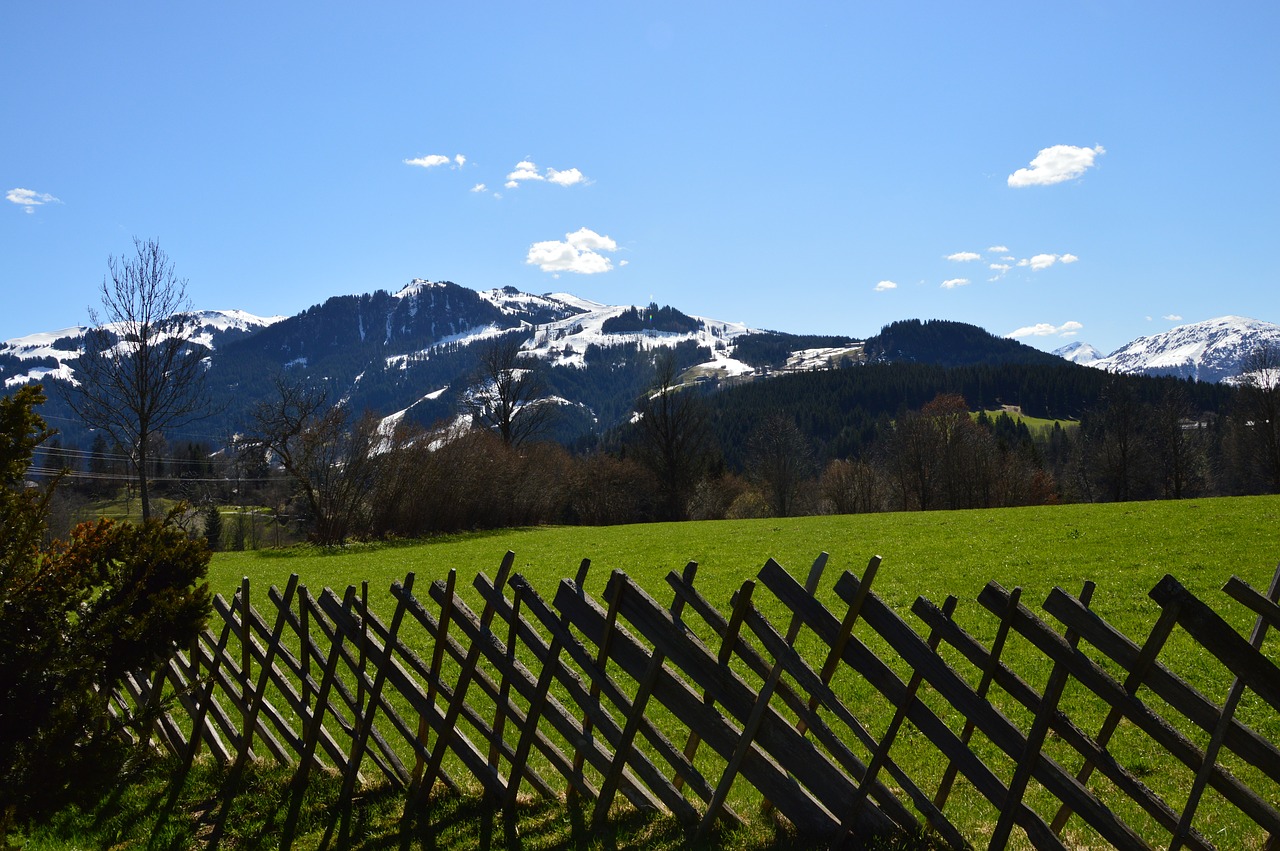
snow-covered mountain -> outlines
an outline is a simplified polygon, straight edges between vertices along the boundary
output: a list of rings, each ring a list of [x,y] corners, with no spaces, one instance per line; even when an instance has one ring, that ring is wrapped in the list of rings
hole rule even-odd
[[[1103,353],[1090,344],[1082,341],[1077,341],[1056,349],[1053,353],[1069,361],[1083,365],[1091,365],[1104,357]]]
[[[1280,325],[1237,316],[1225,316],[1201,322],[1179,326],[1159,334],[1141,337],[1103,358],[1093,361],[1089,365],[1116,373],[1172,376],[1213,383],[1234,380],[1241,374],[1244,358],[1262,346],[1280,346]]]
[[[56,379],[75,382],[72,362],[79,356],[87,326],[75,326],[54,331],[33,334],[0,342],[0,375],[6,389],[32,382]],[[191,314],[197,326],[192,340],[212,350],[227,342],[242,337],[286,318],[281,316],[260,317],[241,310],[202,310]]]

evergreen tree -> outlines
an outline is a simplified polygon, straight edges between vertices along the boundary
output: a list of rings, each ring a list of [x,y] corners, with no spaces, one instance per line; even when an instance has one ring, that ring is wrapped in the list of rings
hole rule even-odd
[[[130,744],[121,727],[151,723],[149,718],[113,718],[109,712],[110,696],[129,674],[149,678],[176,645],[187,646],[202,627],[211,606],[205,577],[209,556],[202,542],[191,541],[172,516],[138,525],[103,520],[78,526],[67,541],[42,545],[53,488],[27,488],[24,477],[35,449],[51,435],[34,408],[45,400],[40,386],[31,384],[0,400],[0,551],[0,767],[0,847],[7,847],[5,832],[10,814],[19,821],[61,806],[69,793],[88,790],[94,780],[107,781],[114,775],[113,758]]]
[[[204,525],[204,536],[211,551],[218,551],[222,549],[223,529],[223,522],[221,514],[216,504],[210,501],[203,513]]]

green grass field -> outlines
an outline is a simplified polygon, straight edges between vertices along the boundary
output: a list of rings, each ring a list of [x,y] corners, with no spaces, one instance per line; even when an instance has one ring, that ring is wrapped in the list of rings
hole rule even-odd
[[[659,601],[671,600],[664,576],[691,560],[700,563],[697,583],[705,597],[727,613],[731,594],[771,556],[802,581],[819,551],[832,556],[818,594],[838,616],[844,607],[831,590],[844,569],[860,575],[872,554],[883,558],[874,590],[920,632],[924,629],[909,610],[918,595],[940,604],[949,593],[960,598],[955,620],[988,645],[997,623],[975,600],[988,580],[1023,589],[1023,603],[1035,611],[1055,584],[1075,594],[1087,578],[1098,583],[1092,607],[1124,633],[1141,643],[1160,611],[1146,594],[1168,572],[1247,632],[1253,618],[1218,589],[1234,573],[1264,591],[1280,558],[1280,496],[1118,504],[582,528],[543,528],[472,534],[425,542],[360,544],[329,552],[310,548],[217,554],[209,578],[215,591],[230,597],[243,575],[252,578],[254,605],[264,609],[268,583],[282,587],[293,572],[314,591],[368,581],[374,606],[390,611],[389,584],[415,571],[419,599],[427,598],[427,583],[457,569],[458,585],[474,609],[479,602],[469,583],[477,572],[494,574],[506,550],[516,552],[516,567],[546,599],[554,595],[558,579],[573,576],[582,558],[593,560],[587,590],[599,599],[611,570],[624,570]],[[394,817],[397,805],[371,791],[364,799],[378,807],[356,814],[368,839],[355,847],[524,847],[682,848],[681,832],[669,823],[635,824],[624,814],[605,837],[585,836],[570,812],[537,805],[521,813],[522,840],[512,841],[484,810],[467,804],[449,805],[456,838],[404,836]],[[1123,724],[1112,749],[1123,764],[1137,766],[1145,782],[1179,806],[1190,778],[1181,768],[1170,772],[1167,756]],[[1159,658],[1219,703],[1225,694],[1230,676],[1177,631]],[[1262,847],[1231,808],[1210,795],[1207,815],[1196,822],[1222,848]],[[947,811],[977,843],[995,819],[994,810],[962,783]],[[832,684],[848,706],[856,706],[872,730],[883,729],[891,708],[866,685],[849,676]],[[791,848],[792,839],[762,816],[748,832],[718,837],[717,847]],[[916,777],[937,777],[945,767],[933,749],[914,747],[905,735],[893,754]],[[1004,654],[1010,665],[1039,689],[1048,675],[1048,664],[1018,638]],[[279,806],[263,815],[248,803],[236,831],[257,837],[235,843],[254,848],[279,828]],[[1062,705],[1087,730],[1096,730],[1106,709],[1070,688]],[[1242,711],[1273,741],[1280,740],[1280,718],[1248,702]],[[333,825],[318,814],[331,804],[317,804],[314,832],[300,837],[298,847],[320,847]],[[759,588],[754,601],[778,625],[782,617],[778,604]],[[804,632],[797,648],[816,665],[824,648]],[[1009,759],[988,746],[982,756],[1004,777],[1011,771]],[[1028,714],[998,693],[993,698],[1025,730]],[[731,802],[742,813],[756,813],[758,800],[736,790]],[[1119,799],[1112,804],[1136,825],[1144,818]],[[1230,767],[1251,783],[1269,783],[1234,762]],[[33,847],[69,847],[42,833]],[[1208,737],[1179,725],[1202,745]],[[948,721],[956,729],[964,721],[950,712]],[[1076,756],[1060,752],[1066,763],[1078,764]],[[883,646],[862,631],[873,650]],[[1075,835],[1075,841],[1089,843],[1088,833]],[[147,825],[146,815],[131,823]]]
[[[801,579],[820,551],[831,553],[821,592],[828,592],[843,569],[861,573],[871,555],[884,558],[875,586],[882,599],[905,613],[918,595],[940,603],[950,593],[960,598],[958,620],[977,609],[976,597],[988,580],[1024,589],[1024,602],[1035,607],[1056,584],[1074,593],[1087,578],[1099,584],[1093,607],[1130,635],[1144,634],[1158,611],[1145,595],[1165,573],[1171,573],[1196,593],[1218,601],[1226,599],[1217,589],[1234,573],[1264,590],[1280,557],[1280,496],[1094,505],[1074,505],[950,512],[920,512],[603,527],[555,527],[479,533],[417,543],[357,544],[337,551],[300,548],[216,554],[209,573],[212,589],[229,596],[245,575],[256,585],[272,583],[282,587],[292,572],[313,589],[369,582],[372,594],[385,594],[392,581],[413,570],[420,585],[458,570],[459,586],[468,588],[477,571],[493,575],[507,550],[516,553],[516,566],[544,596],[551,596],[559,579],[573,576],[582,558],[593,561],[587,590],[599,596],[611,570],[623,570],[654,596],[667,599],[665,575],[693,560],[700,564],[698,583],[711,601],[725,607],[733,591],[772,557]]]

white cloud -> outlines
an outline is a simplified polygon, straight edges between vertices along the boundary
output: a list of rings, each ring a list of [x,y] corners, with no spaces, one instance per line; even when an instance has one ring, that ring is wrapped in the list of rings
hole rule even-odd
[[[472,187],[470,191],[475,193],[479,193],[487,191],[487,186],[483,183],[477,183]]]
[[[1161,317],[1168,321],[1183,321],[1183,316],[1175,314],[1168,314]]]
[[[949,279],[942,282],[941,287],[947,289],[952,289],[970,284],[970,280],[965,278],[952,278],[954,279]]]
[[[611,259],[599,252],[613,252],[617,250],[616,241],[606,235],[602,235],[585,227],[566,235],[564,241],[545,241],[531,244],[526,259],[526,264],[537,265],[543,271],[556,273],[569,272],[580,274],[596,274],[610,271],[613,267]]]
[[[430,168],[450,163],[452,159],[443,155],[434,154],[412,159],[407,159],[403,160],[404,164],[426,168]]]
[[[507,182],[505,185],[509,188],[516,188],[521,181],[541,181],[546,179],[538,173],[537,167],[532,161],[522,161],[517,163],[513,171],[507,175]]]
[[[1079,258],[1073,254],[1067,253],[1061,255],[1058,259],[1064,264],[1068,264],[1076,262]]]
[[[1004,274],[1003,273],[1008,271],[1013,267],[1008,264],[996,263],[992,263],[988,265],[991,270]]]
[[[981,259],[981,255],[973,252],[966,252],[959,252],[946,256],[946,260],[957,262],[967,262],[979,260]]]
[[[464,166],[467,160],[466,156],[461,154],[456,154],[453,161],[457,164],[455,165],[460,168]]]
[[[899,286],[896,282],[889,280],[883,280],[875,284],[874,291],[881,292],[889,291],[897,288]]]
[[[1096,157],[1105,153],[1105,149],[1100,145],[1091,148],[1066,145],[1055,145],[1041,150],[1031,161],[1028,168],[1020,168],[1008,177],[1007,182],[1008,186],[1016,188],[1031,186],[1052,185],[1081,177],[1086,170],[1094,166]]]
[[[1014,339],[1023,337],[1036,336],[1040,337],[1053,336],[1069,337],[1076,335],[1084,326],[1076,321],[1068,321],[1058,326],[1048,323],[1040,323],[1029,326],[1025,326],[1007,334],[1006,336]]]
[[[563,170],[547,167],[544,173],[540,173],[537,165],[531,161],[525,160],[516,164],[515,168],[507,176],[505,186],[509,188],[517,188],[521,182],[527,181],[548,182],[564,187],[580,184],[591,183],[577,167]]]
[[[617,250],[617,243],[608,236],[598,234],[590,229],[584,227],[571,234],[566,235],[569,243],[580,249],[593,250],[603,250],[612,252]]]
[[[22,188],[12,188],[5,195],[6,200],[24,207],[26,213],[30,214],[34,213],[34,208],[48,203],[61,203],[59,198],[47,193],[40,193],[33,190]]]
[[[997,246],[992,246],[987,249],[988,253],[1002,254],[1006,254],[1010,251],[1006,246],[1002,245],[995,245]]]
[[[1049,268],[1058,260],[1058,256],[1054,254],[1037,254],[1030,258],[1027,262],[1032,269],[1037,271]],[[1020,261],[1019,265],[1023,265]]]
[[[547,180],[552,183],[563,186],[569,186],[584,182],[586,178],[579,169],[573,168],[563,171],[559,171],[553,168],[547,168]]]

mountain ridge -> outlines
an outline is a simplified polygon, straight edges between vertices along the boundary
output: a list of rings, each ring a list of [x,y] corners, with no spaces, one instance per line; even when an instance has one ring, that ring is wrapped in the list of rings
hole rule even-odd
[[[254,402],[269,398],[277,376],[323,388],[333,401],[428,425],[458,417],[461,399],[475,375],[480,348],[502,334],[522,334],[522,357],[536,358],[547,369],[548,391],[565,409],[559,439],[571,442],[580,434],[599,433],[626,421],[652,376],[654,351],[674,351],[684,381],[691,386],[726,387],[779,375],[878,363],[932,364],[946,366],[1065,363],[1062,358],[968,324],[943,320],[901,320],[866,338],[790,334],[689,314],[670,307],[604,304],[567,293],[527,294],[511,286],[477,291],[451,282],[413,279],[398,290],[334,296],[287,317],[262,317],[240,310],[196,311],[192,315],[199,327],[195,340],[209,363],[210,395],[221,408],[238,412],[213,424],[221,433],[237,430]],[[0,342],[0,376],[6,391],[33,380],[72,386],[83,325]],[[1141,368],[1137,356],[1113,366],[1114,372]],[[51,393],[51,404],[57,409],[59,393]],[[1085,344],[1074,344],[1075,353],[1085,352]]]

